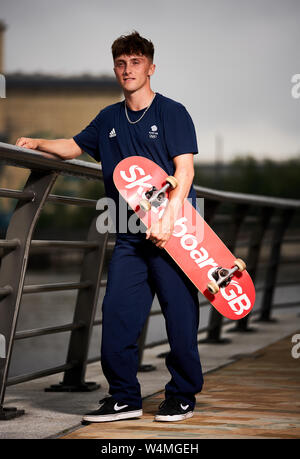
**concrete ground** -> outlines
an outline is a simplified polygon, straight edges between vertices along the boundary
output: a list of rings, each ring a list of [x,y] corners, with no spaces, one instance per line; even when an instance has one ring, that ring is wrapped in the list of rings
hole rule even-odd
[[[4,407],[15,407],[26,410],[23,416],[7,421],[0,421],[0,438],[4,439],[31,438],[37,439],[46,438],[60,438],[81,427],[81,418],[84,413],[96,408],[100,399],[108,395],[108,386],[101,372],[100,362],[88,366],[87,370],[86,381],[94,381],[101,384],[101,388],[97,391],[86,393],[69,393],[45,392],[44,388],[62,381],[62,375],[58,374],[13,386],[7,388]],[[299,308],[290,308],[290,309],[274,311],[274,315],[279,321],[268,323],[258,323],[251,319],[250,324],[255,331],[251,333],[236,333],[227,330],[232,329],[232,323],[224,326],[223,337],[230,338],[231,342],[227,344],[199,344],[199,348],[204,374],[227,365],[238,360],[286,337],[300,332],[299,315]],[[168,344],[145,350],[143,360],[143,364],[151,364],[157,367],[155,371],[138,373],[143,398],[148,397],[162,391],[169,378],[169,374],[165,366],[164,359],[156,357],[161,353],[168,351]],[[199,339],[204,338],[207,334],[199,334]],[[200,393],[197,400],[201,400]]]
[[[103,439],[115,448],[122,445],[124,440],[135,440],[133,444],[135,453],[142,452],[149,440],[159,440],[163,445],[169,439],[173,439],[173,445],[178,447],[178,440],[183,439],[181,444],[186,444],[187,440],[208,439],[300,439],[300,369],[299,362],[294,356],[296,349],[291,355],[291,341],[294,335],[289,336],[210,373],[206,375],[203,389],[196,397],[196,405],[192,417],[178,422],[155,422],[154,417],[159,403],[165,399],[163,391],[146,398],[143,402],[143,414],[141,418],[124,420],[116,422],[94,423],[81,427],[62,437],[64,439],[92,439],[100,441],[102,452],[106,450],[102,443]]]

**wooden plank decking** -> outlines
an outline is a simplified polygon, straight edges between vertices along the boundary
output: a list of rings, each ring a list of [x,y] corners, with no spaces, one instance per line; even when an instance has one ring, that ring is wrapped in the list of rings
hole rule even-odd
[[[143,406],[144,415],[141,419],[94,424],[87,425],[61,438],[70,439],[136,439],[179,439],[224,438],[300,438],[300,359],[293,358],[291,354],[292,345],[290,336],[284,339],[205,376],[205,382],[203,390],[197,397],[197,404],[193,417],[185,421],[170,423],[154,422],[153,417],[159,404],[164,398],[163,392],[145,399]]]

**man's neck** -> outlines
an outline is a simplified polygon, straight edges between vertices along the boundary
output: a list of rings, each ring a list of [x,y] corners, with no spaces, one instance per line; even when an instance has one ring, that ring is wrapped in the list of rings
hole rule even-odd
[[[152,101],[155,93],[152,91],[150,87],[148,88],[141,88],[140,90],[130,93],[124,93],[126,104],[128,108],[134,111],[142,110],[143,109],[147,107]]]

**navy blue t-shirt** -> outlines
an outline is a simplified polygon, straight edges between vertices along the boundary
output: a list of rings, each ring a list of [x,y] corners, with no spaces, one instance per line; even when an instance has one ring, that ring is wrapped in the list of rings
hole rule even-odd
[[[175,156],[187,153],[198,154],[196,135],[193,122],[188,112],[182,104],[157,93],[149,109],[140,121],[135,124],[130,124],[126,118],[124,101],[116,103],[105,108],[93,119],[89,125],[73,138],[80,148],[91,156],[97,161],[101,162],[106,195],[118,202],[119,194],[113,182],[113,171],[117,164],[126,157],[137,155],[144,156],[158,164],[169,175],[173,175],[175,170],[173,160]],[[129,119],[134,121],[141,117],[145,110],[133,111],[127,108]],[[188,197],[195,199],[195,192],[192,186]]]

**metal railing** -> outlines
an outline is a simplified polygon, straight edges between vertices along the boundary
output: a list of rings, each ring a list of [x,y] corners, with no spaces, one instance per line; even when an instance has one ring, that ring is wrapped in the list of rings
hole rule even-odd
[[[85,382],[86,365],[98,360],[100,356],[88,360],[88,352],[93,327],[101,325],[101,320],[95,320],[95,314],[101,288],[105,289],[106,281],[103,277],[105,260],[108,252],[114,245],[114,240],[110,238],[108,233],[100,234],[96,229],[96,200],[50,194],[60,174],[91,180],[102,180],[101,166],[93,163],[76,160],[64,160],[46,157],[42,153],[6,144],[0,142],[0,159],[3,164],[29,169],[30,173],[23,190],[0,189],[0,197],[17,199],[17,203],[8,226],[5,239],[0,240],[0,247],[2,253],[0,277],[0,419],[8,419],[23,414],[23,410],[3,407],[7,386],[58,373],[64,372],[63,381],[44,390],[51,391],[88,391],[100,388],[95,382]],[[300,207],[300,201],[224,192],[196,186],[197,196],[205,198],[205,219],[222,238],[231,251],[240,250],[246,251],[247,270],[255,282],[259,266],[260,253],[267,237],[270,250],[264,262],[265,268],[264,281],[255,287],[262,292],[261,308],[252,313],[259,316],[259,320],[270,321],[274,294],[279,266],[282,262],[280,255],[283,243],[300,244],[300,238],[295,237],[284,239],[286,231],[293,217]],[[76,304],[72,323],[16,332],[22,295],[28,293],[47,292],[77,289]],[[68,352],[65,364],[23,375],[8,377],[10,363],[14,341],[43,335],[60,333],[70,331]],[[91,207],[95,209],[95,215],[90,225],[86,241],[51,240],[33,240],[32,236],[45,202],[68,205]],[[84,250],[80,280],[76,282],[67,282],[33,285],[24,285],[24,281],[31,247],[54,249]],[[215,309],[211,307],[208,325],[200,331],[207,331],[206,342],[213,343],[222,341],[222,327],[227,321]],[[155,368],[142,364],[144,349],[167,342],[163,341],[146,344],[149,317],[139,340],[139,355],[140,371],[147,371]],[[247,331],[249,316],[236,323],[236,330]],[[221,213],[220,208],[224,205],[231,209]],[[202,300],[199,307],[210,304],[206,300]],[[162,313],[159,311],[151,311],[150,317]],[[297,281],[285,281],[282,285],[290,285]],[[296,256],[291,262],[299,263],[300,259]]]

